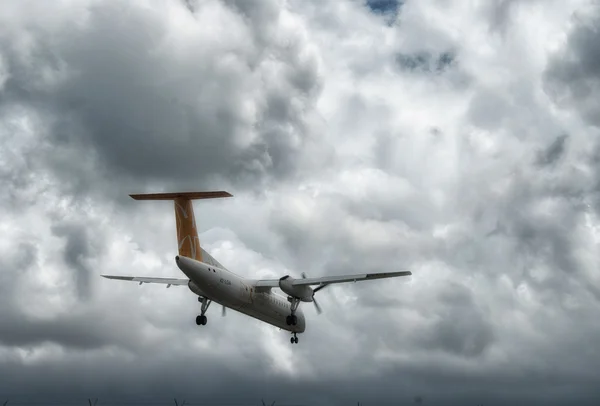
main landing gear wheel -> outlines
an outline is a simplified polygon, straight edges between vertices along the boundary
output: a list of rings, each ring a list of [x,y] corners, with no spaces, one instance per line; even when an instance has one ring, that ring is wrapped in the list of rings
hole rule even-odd
[[[298,342],[298,336],[297,338],[296,333],[292,333],[294,334],[294,337],[291,337],[290,341],[293,345],[294,343],[297,344]]]
[[[291,301],[291,314],[287,316],[286,317],[286,322],[288,326],[291,325],[297,325],[297,318],[295,314],[296,311],[300,302],[300,300],[296,298],[289,297],[288,299]]]
[[[297,325],[297,316],[293,314],[291,315],[286,316],[286,321],[287,325]]]
[[[196,317],[196,324],[199,325],[206,325],[207,323],[207,317],[205,316],[205,312],[206,312],[209,306],[212,301],[205,298],[200,297],[199,296],[198,301],[202,303],[201,311],[200,315]]]

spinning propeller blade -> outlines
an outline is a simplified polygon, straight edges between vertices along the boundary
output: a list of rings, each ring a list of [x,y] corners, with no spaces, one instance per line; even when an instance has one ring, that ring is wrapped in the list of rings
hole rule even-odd
[[[318,314],[322,314],[322,310],[314,296],[315,293],[324,287],[328,285],[326,284],[322,284],[313,290],[313,303]],[[302,272],[302,278],[304,279],[308,278],[307,277],[305,272]]]
[[[321,314],[322,312],[322,311],[315,298],[313,296],[313,303],[315,307],[318,314]]]

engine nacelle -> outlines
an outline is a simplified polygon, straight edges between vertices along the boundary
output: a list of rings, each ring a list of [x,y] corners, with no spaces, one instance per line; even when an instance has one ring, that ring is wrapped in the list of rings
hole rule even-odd
[[[294,286],[293,283],[294,279],[288,275],[283,277],[279,281],[279,286],[282,291],[287,294],[304,302],[313,302],[313,289],[306,285]]]
[[[201,290],[194,282],[190,280],[188,283],[188,288],[196,295],[204,297],[205,295],[205,293],[201,291]]]

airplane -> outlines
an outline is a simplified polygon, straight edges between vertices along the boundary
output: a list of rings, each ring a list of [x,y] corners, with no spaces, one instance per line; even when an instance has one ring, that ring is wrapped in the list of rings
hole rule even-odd
[[[233,197],[230,193],[223,191],[202,191],[195,192],[132,194],[129,196],[136,200],[170,200],[174,202],[178,250],[175,263],[187,278],[173,278],[134,276],[100,275],[105,278],[146,283],[166,284],[167,289],[171,286],[187,286],[189,290],[198,296],[198,300],[201,304],[201,313],[196,318],[196,325],[202,326],[207,324],[206,312],[212,302],[222,305],[222,313],[224,317],[228,308],[289,332],[293,335],[290,340],[293,345],[298,343],[297,335],[306,332],[306,319],[298,305],[302,302],[312,302],[320,315],[321,309],[315,298],[315,294],[331,284],[371,280],[412,275],[410,271],[374,273],[308,278],[302,272],[302,279],[294,278],[289,275],[276,279],[249,279],[233,273],[220,263],[201,247],[198,235],[193,205],[193,200]],[[286,296],[275,293],[273,288],[279,288]]]

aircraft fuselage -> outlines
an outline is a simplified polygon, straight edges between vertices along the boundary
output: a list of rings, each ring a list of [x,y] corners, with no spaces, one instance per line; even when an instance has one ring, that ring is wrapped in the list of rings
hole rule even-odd
[[[196,295],[207,298],[214,302],[287,331],[295,333],[303,333],[306,327],[305,318],[299,307],[295,312],[297,319],[296,325],[288,325],[285,318],[291,314],[291,304],[286,297],[277,294],[268,289],[257,289],[252,281],[244,278],[228,270],[182,256],[178,256],[176,260],[177,266],[190,280],[188,287]]]

